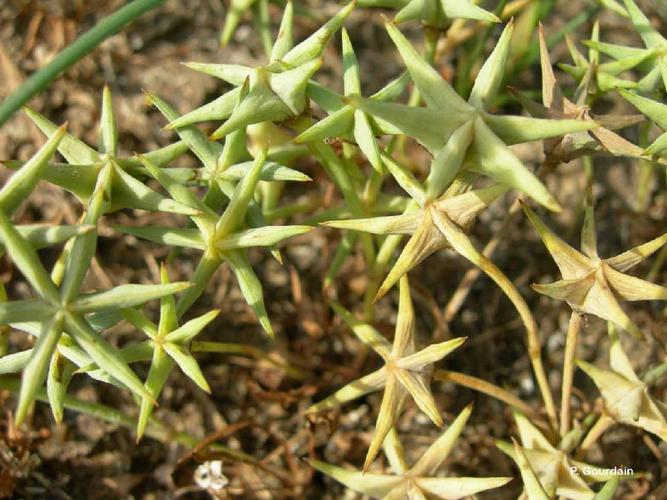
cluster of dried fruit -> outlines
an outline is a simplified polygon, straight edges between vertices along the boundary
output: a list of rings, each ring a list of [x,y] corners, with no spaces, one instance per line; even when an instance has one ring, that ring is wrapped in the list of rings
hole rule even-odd
[[[292,32],[293,6],[288,1],[275,42],[266,26],[268,0],[232,0],[221,41],[228,42],[246,9],[254,9],[269,58],[264,67],[190,63],[186,66],[224,80],[234,89],[181,117],[157,95],[146,96],[181,139],[164,148],[127,158],[119,157],[117,130],[108,89],[103,93],[99,150],[95,150],[32,110],[25,111],[49,139],[28,163],[4,162],[16,171],[0,192],[0,243],[35,294],[35,299],[0,302],[0,323],[35,337],[34,348],[0,357],[0,374],[23,373],[15,419],[22,423],[36,397],[45,392],[56,420],[61,421],[70,380],[77,372],[133,392],[140,406],[137,433],[141,437],[170,372],[177,366],[203,390],[210,390],[192,352],[216,351],[215,341],[198,344],[193,340],[219,314],[216,310],[182,322],[221,265],[229,265],[247,302],[268,335],[273,336],[261,285],[247,257],[248,248],[266,247],[280,260],[279,242],[310,230],[312,225],[271,225],[286,182],[311,181],[292,166],[303,155],[314,158],[338,188],[345,203],[321,224],[344,232],[327,278],[329,286],[346,258],[358,247],[369,271],[363,321],[334,301],[331,306],[359,338],[383,359],[384,365],[311,407],[310,412],[335,407],[383,388],[384,394],[362,473],[313,460],[311,466],[356,490],[381,498],[457,498],[504,485],[510,478],[440,478],[435,473],[453,447],[472,410],[468,406],[412,468],[406,465],[395,425],[409,395],[436,426],[445,425],[430,388],[429,368],[465,341],[461,338],[417,348],[408,273],[437,250],[450,248],[492,279],[514,305],[525,327],[527,350],[548,419],[531,421],[523,414],[531,408],[502,389],[487,383],[476,387],[514,407],[520,443],[497,443],[517,463],[528,498],[611,498],[619,479],[608,474],[575,474],[573,470],[595,470],[576,460],[614,423],[630,424],[667,440],[667,406],[650,395],[650,382],[637,377],[618,341],[617,327],[640,340],[643,335],[618,304],[620,300],[667,300],[667,288],[624,273],[667,243],[667,234],[606,260],[598,256],[592,193],[587,195],[580,253],[555,235],[529,207],[529,199],[556,213],[561,206],[541,181],[516,155],[511,145],[544,140],[544,173],[569,160],[601,154],[635,158],[663,168],[667,161],[667,132],[645,147],[634,145],[614,131],[647,120],[667,131],[667,106],[658,101],[667,89],[667,42],[631,0],[601,2],[631,20],[644,42],[645,49],[600,43],[597,23],[589,42],[588,58],[569,42],[573,65],[562,65],[579,83],[572,100],[564,96],[553,73],[543,31],[538,32],[542,75],[542,103],[513,92],[530,116],[492,114],[508,65],[514,23],[510,20],[476,75],[466,100],[434,69],[437,35],[461,30],[463,20],[498,24],[530,2],[511,2],[495,15],[466,0],[365,0],[347,5],[307,39],[295,46]],[[521,194],[509,214],[523,208],[562,273],[562,280],[532,286],[536,292],[568,303],[572,310],[566,345],[560,413],[554,401],[542,361],[537,325],[525,300],[510,280],[466,234],[476,216],[509,190]],[[164,266],[160,285],[126,285],[90,294],[80,289],[96,252],[98,221],[107,214],[126,208],[182,214],[190,219],[185,227],[116,227],[117,231],[171,247],[188,247],[202,255],[188,282],[171,283]],[[371,97],[362,97],[360,70],[350,38],[342,26],[348,14],[359,7],[387,7],[399,10],[386,28],[408,70]],[[84,207],[78,225],[49,227],[12,224],[10,217],[41,179],[72,193]],[[574,359],[582,317],[585,313],[610,321],[610,371]],[[575,365],[587,373],[599,388],[605,410],[574,426],[570,409]],[[327,42],[341,30],[345,91],[342,96],[314,80]],[[398,318],[392,344],[371,326],[374,303],[396,284],[400,284]],[[642,113],[636,116],[593,115],[588,107],[591,97],[617,92]],[[149,338],[117,350],[104,338],[103,331],[125,320]],[[430,168],[422,181],[401,152],[406,137],[417,142],[431,155]],[[414,20],[441,31],[427,32],[427,56],[422,56],[395,25]],[[40,262],[36,249],[65,243],[50,272]],[[367,472],[383,447],[394,474]],[[172,162],[189,150],[202,164],[197,169],[174,167]],[[141,310],[144,303],[160,299],[159,321],[155,325]],[[313,209],[311,204],[280,205],[282,219]],[[129,364],[150,360],[148,378],[142,383]],[[392,179],[408,196],[391,196],[381,190]],[[222,122],[209,138],[196,124],[206,121]],[[618,76],[631,69],[646,73],[637,83]],[[407,104],[398,102],[409,84],[415,85]],[[167,196],[148,187],[147,180],[157,181]],[[596,494],[588,483],[610,481]],[[344,141],[340,152],[329,144],[331,137]],[[326,112],[326,118],[314,119],[313,108]],[[52,160],[57,150],[67,163]],[[405,235],[409,238],[391,262]],[[602,63],[601,53],[614,60]]]

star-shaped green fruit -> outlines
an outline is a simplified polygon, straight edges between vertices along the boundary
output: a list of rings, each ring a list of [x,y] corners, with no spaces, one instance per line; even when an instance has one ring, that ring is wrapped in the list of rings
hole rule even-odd
[[[65,259],[62,283],[58,287],[44,268],[31,244],[19,233],[5,214],[0,209],[0,235],[10,257],[37,294],[38,298],[0,303],[0,324],[11,324],[23,322],[40,322],[40,330],[36,344],[31,351],[23,372],[16,419],[20,424],[24,419],[37,391],[43,383],[61,337],[64,331],[101,368],[137,395],[152,398],[146,389],[118,352],[90,323],[90,314],[107,312],[137,305],[184,290],[189,283],[177,283],[166,285],[121,285],[115,288],[97,293],[82,294],[78,291],[95,252],[96,234],[94,230],[78,236],[73,240]],[[110,181],[107,169],[107,175],[92,195],[88,214],[102,213],[104,201],[108,196]]]
[[[402,215],[322,222],[325,226],[384,235],[393,234],[409,235],[411,236],[393,267],[378,290],[376,300],[385,295],[399,279],[433,253],[444,248],[451,248],[476,264],[480,260],[480,256],[464,232],[480,212],[489,206],[494,200],[507,191],[506,187],[499,185],[467,191],[461,193],[456,190],[447,191],[436,199],[429,199],[428,190],[419,183],[406,168],[385,154],[383,160],[396,180],[412,198],[412,202]]]
[[[316,123],[294,139],[294,143],[321,141],[333,137],[342,137],[348,140],[352,139],[359,147],[374,168],[379,172],[383,171],[381,155],[381,150],[376,139],[376,132],[379,128],[372,118],[364,111],[349,104],[344,104],[344,99],[340,104],[335,106],[326,118]],[[342,29],[342,46],[344,73],[344,93],[346,98],[353,98],[361,95],[361,85],[359,67],[352,45],[346,30]],[[408,80],[408,73],[388,85],[370,98],[380,101],[386,101],[403,91]],[[312,97],[317,102],[322,100],[317,98],[318,88]],[[328,96],[330,101],[338,101],[337,96]],[[324,100],[323,105],[327,106],[328,102]]]
[[[591,129],[597,126],[594,122],[568,119],[542,119],[518,116],[492,115],[488,111],[501,85],[509,51],[513,24],[508,24],[493,51],[480,70],[468,100],[462,99],[454,90],[417,52],[410,43],[393,24],[387,22],[387,29],[398,49],[414,82],[427,104],[426,108],[379,102],[375,100],[358,98],[349,100],[360,109],[393,125],[398,131],[419,141],[434,157],[427,183],[428,196],[439,196],[463,168],[492,178],[497,182],[525,193],[551,210],[558,211],[560,206],[541,182],[523,164],[507,145],[560,136],[569,133]]]
[[[138,440],[142,437],[152,411],[165,383],[175,364],[204,391],[210,392],[209,386],[197,362],[189,350],[190,342],[218,315],[219,311],[215,310],[190,320],[179,327],[176,311],[176,303],[172,295],[168,295],[161,298],[160,317],[158,326],[154,324],[139,311],[135,309],[126,309],[123,313],[125,318],[134,326],[145,333],[151,340],[146,343],[134,346],[137,350],[147,346],[152,353],[151,364],[145,386],[152,398],[142,397],[137,427],[137,434]],[[169,278],[164,264],[161,268],[161,281],[164,286],[170,283]]]
[[[431,26],[441,28],[447,25],[451,19],[467,19],[490,22],[500,22],[497,16],[485,10],[468,0],[359,0],[358,5],[362,7],[379,7],[399,9],[394,18],[396,24],[411,21],[419,21]]]
[[[570,55],[573,61],[574,65],[562,64],[557,65],[564,71],[572,75],[575,80],[579,82],[579,87],[587,87],[591,93],[603,94],[611,90],[622,89],[630,89],[639,86],[636,82],[620,78],[619,75],[641,65],[649,58],[650,53],[642,52],[609,62],[601,63],[599,59],[599,52],[596,45],[599,39],[599,25],[597,21],[593,27],[588,57],[581,53],[569,36],[565,36]]]
[[[84,205],[88,203],[100,178],[110,175],[110,186],[107,194],[110,198],[103,213],[108,213],[123,209],[137,209],[194,215],[196,211],[177,202],[167,198],[152,190],[132,175],[132,167],[140,163],[136,157],[122,158],[118,157],[118,133],[112,107],[112,102],[110,90],[106,86],[103,92],[100,126],[100,147],[97,151],[75,137],[65,133],[58,145],[58,151],[66,160],[68,164],[52,163],[43,170],[41,178],[61,187],[75,195]],[[160,168],[187,150],[187,146],[180,141],[167,147],[144,154]],[[42,115],[27,108],[26,113],[45,135],[53,134],[58,127]],[[11,167],[13,162],[7,162]]]
[[[176,128],[203,121],[226,120],[212,135],[212,139],[219,139],[236,130],[251,124],[267,121],[280,122],[300,115],[305,109],[307,102],[306,90],[310,79],[322,63],[321,56],[329,40],[340,27],[345,19],[354,8],[354,1],[341,9],[338,14],[300,44],[293,46],[292,27],[293,8],[290,1],[286,7],[277,40],[272,50],[269,63],[265,66],[255,68],[233,64],[216,64],[186,63],[188,67],[219,78],[236,87],[217,99],[171,122],[168,128]]]
[[[266,152],[262,152],[252,163],[245,164],[243,176],[237,184],[230,183],[228,179],[216,173],[210,178],[220,192],[230,199],[221,216],[178,180],[170,175],[167,169],[159,169],[147,158],[140,157],[147,171],[178,201],[197,210],[198,215],[189,217],[194,227],[179,228],[165,227],[118,227],[121,231],[162,244],[191,248],[203,253],[192,278],[192,286],[177,301],[177,314],[180,318],[202,293],[219,267],[225,262],[229,264],[235,274],[244,297],[254,312],[265,331],[273,337],[273,331],[265,307],[262,286],[247,257],[247,248],[252,247],[272,247],[282,240],[312,230],[310,226],[297,225],[279,226],[264,226],[261,220],[251,219],[250,209],[255,205],[261,218],[261,209],[254,204],[254,194],[258,183],[267,170],[276,167],[266,162]],[[217,152],[211,149],[219,144],[212,142],[195,126],[186,126],[176,129],[182,138],[210,171],[215,171],[218,160]],[[169,119],[175,119],[178,115],[166,102],[153,95],[148,95],[152,103]],[[248,222],[256,222],[251,227],[247,228]]]
[[[625,6],[630,19],[646,48],[627,47],[623,45],[604,43],[595,40],[586,42],[589,46],[619,61],[626,60],[633,57],[642,59],[642,63],[637,68],[647,73],[638,83],[637,90],[643,93],[655,91],[662,87],[667,92],[667,39],[657,30],[651,24],[649,20],[633,0],[624,0]]]
[[[667,158],[667,105],[638,95],[634,93],[625,91],[620,91],[621,95],[646,116],[649,118],[664,131],[656,140],[643,151],[643,154],[652,157],[656,157]],[[663,159],[660,163],[664,163]]]

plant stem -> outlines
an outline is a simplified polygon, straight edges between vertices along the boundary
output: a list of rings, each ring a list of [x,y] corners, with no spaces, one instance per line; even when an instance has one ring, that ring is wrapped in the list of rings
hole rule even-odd
[[[113,424],[123,426],[133,431],[136,426],[136,420],[106,405],[84,401],[71,396],[65,396],[64,407],[70,410],[92,416]],[[164,443],[175,442],[187,447],[194,447],[199,443],[198,439],[186,433],[174,431],[152,417],[146,429],[145,435]],[[211,449],[241,461],[254,464],[258,461],[253,457],[244,453],[227,447],[223,445],[211,445]],[[20,389],[20,380],[12,377],[2,376],[0,380],[0,388],[16,394]],[[40,389],[35,398],[43,402],[49,402],[45,389]]]
[[[536,413],[533,408],[517,397],[509,392],[489,382],[479,378],[458,372],[446,370],[436,370],[433,375],[433,379],[445,382],[452,382],[458,385],[474,390],[492,397],[518,410],[531,418],[536,418]]]
[[[562,380],[561,406],[560,419],[560,434],[563,438],[570,430],[571,410],[571,401],[575,363],[576,350],[582,319],[581,315],[573,310],[570,317],[566,339],[563,369]]]
[[[658,382],[658,380],[667,374],[667,362],[663,362],[647,371],[642,377],[642,381],[646,384],[650,386]]]
[[[587,452],[608,429],[614,424],[614,420],[603,412],[599,418],[588,433],[579,448],[576,454],[576,459],[582,459]]]
[[[162,4],[165,0],[135,0],[100,21],[92,28],[83,34],[61,52],[47,65],[35,73],[15,92],[6,98],[0,105],[0,125],[4,124],[16,111],[30,99],[44,89],[61,74],[93,50],[106,39],[117,33],[126,25],[150,10]]]
[[[646,279],[650,281],[655,281],[663,266],[667,260],[667,245],[661,249],[650,270]]]
[[[478,267],[471,267],[465,274],[444,308],[443,315],[445,322],[449,323],[454,318],[461,308],[471,289],[476,280],[480,277],[482,270]],[[501,240],[506,234],[516,215],[520,212],[521,205],[518,198],[511,206],[500,227],[486,245],[481,252],[483,256],[489,259],[493,256]]]

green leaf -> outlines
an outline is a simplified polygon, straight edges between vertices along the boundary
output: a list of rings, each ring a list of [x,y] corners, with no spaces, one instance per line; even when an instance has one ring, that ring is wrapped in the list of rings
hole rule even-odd
[[[383,170],[380,149],[376,140],[375,135],[368,117],[363,111],[358,109],[354,111],[354,123],[353,134],[357,144],[376,171],[381,173]]]
[[[164,296],[174,294],[186,289],[191,285],[187,282],[177,282],[173,283],[156,285],[143,285],[133,284],[121,285],[106,291],[83,295],[70,304],[70,310],[83,314],[95,311],[130,308]]]
[[[147,227],[114,226],[114,229],[126,234],[132,235],[139,238],[148,240],[162,245],[183,247],[204,250],[206,245],[199,230],[191,228],[148,227]]]
[[[132,176],[127,173],[121,168],[114,164],[113,173],[114,177],[111,210],[115,210],[129,208],[159,212],[168,212],[192,216],[200,214],[198,210],[179,202],[165,197],[157,193]]]
[[[496,95],[503,79],[509,53],[511,39],[513,31],[513,23],[511,20],[506,26],[493,51],[484,63],[477,76],[469,98],[468,103],[479,109],[488,109]]]
[[[170,176],[166,170],[159,169],[144,157],[140,157],[146,168],[150,173],[169,193],[175,200],[198,211],[197,215],[191,217],[193,221],[205,236],[210,234],[213,230],[214,222],[217,218],[217,214],[207,206],[189,190],[187,186],[182,185],[178,180]]]
[[[0,236],[8,252],[14,263],[28,281],[45,300],[55,305],[60,303],[60,298],[59,293],[49,276],[42,265],[36,252],[30,244],[22,237],[2,210],[0,210]]]
[[[437,109],[418,107],[411,107],[399,104],[379,102],[372,99],[351,98],[346,100],[357,108],[366,112],[374,118],[378,118],[387,122],[396,128],[397,133],[402,133],[415,139],[430,151],[434,152],[444,146],[449,136],[472,115],[469,111],[458,112],[448,111],[441,111]]]
[[[529,171],[510,149],[500,140],[482,120],[478,118],[475,122],[475,136],[474,143],[479,159],[470,167],[474,171],[489,176],[498,182],[523,192],[548,209],[556,212],[560,212],[560,205],[533,173]]]
[[[87,225],[75,225],[55,226],[33,225],[22,225],[16,227],[19,234],[35,249],[39,249],[64,242],[76,236],[85,234],[93,230],[95,226]],[[0,251],[2,251],[3,240],[0,236]]]
[[[92,328],[88,322],[77,314],[67,313],[65,316],[65,329],[94,361],[98,366],[123,384],[138,396],[153,399],[136,375],[122,358],[117,350],[113,347],[97,332]]]
[[[518,116],[485,114],[484,120],[487,124],[505,144],[510,145],[563,136],[596,128],[598,124],[592,120],[560,119],[544,119]]]
[[[302,65],[313,59],[321,57],[328,42],[331,38],[342,25],[347,16],[351,13],[355,6],[355,2],[353,1],[342,8],[338,13],[315,32],[306,39],[290,50],[282,58],[283,61],[292,66]]]
[[[618,92],[642,113],[653,121],[664,130],[667,130],[667,105],[638,95],[634,93],[622,90]]]
[[[203,390],[208,393],[211,393],[210,388],[198,364],[192,355],[183,347],[177,344],[167,342],[163,344],[165,350],[173,360],[177,363],[181,370]]]
[[[214,310],[189,321],[180,327],[170,332],[165,336],[164,341],[179,344],[184,344],[188,343],[196,336],[212,321],[217,317],[220,312],[219,310]]]
[[[457,18],[464,19],[468,19],[489,22],[498,23],[502,21],[494,14],[481,8],[468,0],[440,0],[446,17],[453,19]]]
[[[359,65],[348,33],[346,29],[342,28],[341,33],[342,44],[343,66],[344,91],[345,95],[361,95],[361,84],[359,72]]]
[[[97,232],[94,230],[74,239],[71,247],[67,253],[64,268],[64,278],[60,290],[61,302],[68,303],[73,300],[77,295],[95,254],[97,243]],[[96,225],[99,219],[107,210],[110,197],[112,173],[112,166],[108,162],[100,171],[95,189],[89,201],[86,213],[83,218],[84,223]]]
[[[56,350],[52,356],[47,377],[47,394],[54,419],[57,423],[61,423],[63,419],[64,409],[64,401],[67,394],[67,389],[71,379],[77,367],[65,358]]]
[[[443,148],[437,152],[431,164],[430,171],[426,181],[427,192],[427,196],[431,201],[441,195],[451,183],[460,171],[466,154],[473,140],[474,134],[474,126],[472,121],[468,121],[459,126],[452,134]]]
[[[42,321],[54,316],[56,310],[50,305],[41,300],[28,299],[26,300],[21,300],[5,302],[0,302],[0,325],[4,325],[12,323],[28,321]]]
[[[233,233],[226,237],[221,239],[216,242],[216,248],[221,251],[225,252],[229,250],[252,247],[262,247],[272,246],[283,240],[297,235],[304,234],[313,229],[311,226],[267,226],[245,230]]]
[[[144,433],[153,409],[155,405],[153,401],[157,400],[164,386],[173,366],[173,362],[162,347],[156,346],[153,352],[151,365],[145,385],[147,390],[152,395],[152,400],[147,398],[142,398],[139,415],[137,423],[137,440],[141,439]]]
[[[353,127],[355,116],[355,109],[349,106],[345,106],[335,111],[334,111],[326,117],[316,122],[309,128],[297,136],[292,142],[298,144],[324,140],[331,137],[338,137],[346,135]]]
[[[11,354],[7,354],[1,357],[0,358],[0,374],[2,375],[16,373],[23,371],[25,367],[28,363],[32,355],[32,349],[28,349],[26,350]]]
[[[100,151],[111,156],[116,156],[118,147],[118,132],[113,111],[111,93],[109,88],[106,84],[103,91],[102,110],[100,121]]]
[[[236,188],[228,206],[216,224],[215,233],[215,238],[219,240],[227,236],[239,227],[244,221],[246,212],[254,194],[255,188],[260,178],[263,165],[266,160],[266,152],[264,151],[258,155],[252,167]]]
[[[101,163],[89,165],[73,165],[61,163],[50,163],[46,169],[41,174],[41,179],[58,186],[75,195],[81,202],[85,204],[91,196],[96,184],[99,171],[102,165]],[[18,168],[20,162],[4,162],[10,168]]]
[[[392,23],[386,23],[386,29],[397,47],[406,66],[415,84],[429,106],[452,114],[469,113],[471,108],[436,71],[431,65],[426,62],[405,37]]]
[[[158,326],[156,325],[142,314],[139,310],[131,308],[121,310],[123,318],[136,328],[142,331],[150,338],[154,340],[158,335]]]
[[[215,147],[198,128],[184,124],[177,127],[172,124],[179,117],[175,110],[165,101],[154,94],[145,93],[147,100],[161,112],[170,123],[170,128],[175,128],[178,135],[201,161],[206,168],[211,171],[215,169],[218,152]]]
[[[177,316],[180,317],[184,314],[203,292],[206,288],[212,277],[222,263],[222,258],[213,249],[207,249],[203,255],[190,279],[192,286],[186,290],[179,298],[177,305]]]
[[[189,149],[187,144],[183,140],[178,140],[168,145],[158,149],[153,150],[149,152],[143,153],[144,157],[149,159],[153,164],[161,168],[165,167],[177,158],[183,155]],[[128,158],[117,158],[116,160],[123,169],[128,169],[140,167],[142,164],[137,156],[132,156]]]
[[[667,45],[667,40],[654,28],[652,26],[649,20],[639,8],[633,0],[624,0],[625,6],[629,15],[630,19],[637,30],[647,48],[660,47]]]
[[[278,34],[272,49],[270,56],[270,61],[282,60],[294,45],[293,32],[293,5],[291,1],[288,1],[285,6]]]
[[[247,66],[236,64],[218,64],[191,62],[187,62],[183,65],[191,69],[215,77],[235,86],[241,86],[247,78],[251,77],[254,69]]]
[[[102,159],[99,153],[83,142],[67,133],[65,133],[62,138],[58,146],[58,150],[69,163],[85,165],[97,163]],[[24,111],[28,116],[46,136],[51,136],[59,127],[37,112],[25,106]]]
[[[241,94],[241,88],[237,87],[214,100],[182,116],[175,115],[173,119],[167,118],[171,120],[166,127],[168,129],[180,129],[199,122],[214,120],[223,120],[229,117],[232,113],[236,105]]]
[[[275,335],[267,314],[264,302],[262,285],[249,262],[246,255],[239,250],[224,252],[224,257],[234,272],[240,287],[242,293],[246,301],[254,311],[262,327],[271,338]]]
[[[303,182],[312,180],[309,176],[299,171],[272,161],[266,161],[263,166],[261,171],[260,180],[265,181],[292,181]],[[220,179],[235,181],[240,180],[245,177],[252,168],[254,161],[247,161],[230,166],[219,174]]]
[[[16,425],[20,425],[24,421],[30,406],[34,400],[37,392],[41,387],[45,379],[49,365],[50,360],[55,350],[62,331],[63,323],[63,319],[61,315],[57,315],[50,321],[45,323],[37,340],[32,350],[30,359],[23,371],[22,376],[22,380],[18,403],[15,415]]]
[[[416,201],[419,206],[423,206],[426,202],[426,194],[424,189],[411,172],[407,168],[396,161],[387,154],[383,154],[383,161],[398,184],[409,194],[412,199]]]
[[[168,335],[166,334],[178,327],[178,316],[176,310],[176,303],[173,294],[167,294],[160,298],[160,318],[158,328],[158,337],[161,339]],[[162,285],[166,285],[170,283],[169,273],[163,261],[160,267],[160,277]]]
[[[24,166],[6,182],[0,191],[0,210],[3,210],[7,215],[11,215],[18,207],[29,195],[43,176],[44,172],[49,167],[49,162],[65,135],[66,125],[62,125],[54,130],[50,135],[47,141]]]

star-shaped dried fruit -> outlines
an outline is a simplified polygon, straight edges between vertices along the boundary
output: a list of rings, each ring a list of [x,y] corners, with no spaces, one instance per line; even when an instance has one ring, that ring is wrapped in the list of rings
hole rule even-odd
[[[588,486],[587,482],[599,482],[611,479],[611,475],[593,473],[596,467],[572,459],[562,448],[552,445],[549,440],[523,415],[515,411],[514,415],[521,441],[521,445],[504,441],[496,441],[497,446],[517,463],[524,483],[524,489],[530,500],[545,500],[552,499],[559,495],[572,499],[590,500],[595,496],[595,492]]]
[[[427,369],[434,363],[445,357],[465,341],[463,337],[429,346],[416,352],[414,337],[415,319],[407,277],[401,278],[398,317],[393,345],[371,326],[358,320],[350,313],[339,305],[333,303],[334,310],[343,318],[360,340],[371,347],[384,361],[383,367],[347,385],[322,401],[310,407],[307,412],[315,412],[335,407],[384,387],[384,394],[376,422],[376,426],[365,461],[364,470],[367,470],[379,451],[385,438],[398,418],[406,398],[409,394],[421,410],[438,426],[442,426],[443,422],[427,381]]]
[[[512,479],[508,477],[445,477],[435,476],[436,472],[449,455],[462,431],[472,411],[472,406],[468,405],[457,417],[448,428],[424,453],[412,467],[407,466],[402,448],[394,429],[390,432],[384,442],[385,453],[389,459],[394,473],[390,474],[372,473],[346,469],[316,460],[311,460],[310,464],[320,472],[333,478],[351,489],[374,498],[381,498],[386,500],[423,499],[429,498],[450,499],[462,498],[502,486]]]
[[[549,284],[535,284],[531,286],[538,292],[556,299],[566,301],[576,312],[591,314],[614,323],[636,337],[642,338],[640,331],[619,305],[619,300],[635,301],[640,300],[667,300],[667,288],[623,273],[642,261],[667,243],[667,233],[655,239],[608,259],[601,259],[597,252],[597,239],[592,201],[592,196],[588,193],[581,237],[582,252],[577,251],[551,231],[527,205],[523,205],[524,211],[536,229],[562,274],[563,279]]]
[[[404,213],[400,215],[324,222],[323,225],[343,229],[367,232],[383,235],[394,234],[411,235],[398,259],[378,290],[376,300],[385,295],[398,280],[434,252],[446,248],[451,248],[476,264],[479,256],[464,232],[479,213],[505,192],[507,188],[499,185],[463,192],[448,192],[436,199],[430,201],[426,188],[419,183],[406,168],[384,153],[383,161],[399,184],[412,198],[412,202]]]
[[[643,429],[660,437],[663,441],[667,442],[667,405],[651,396],[646,383],[637,376],[620,343],[618,336],[613,331],[611,335],[610,358],[610,370],[601,369],[589,363],[580,360],[576,363],[585,373],[591,377],[601,393],[607,413],[618,422]]]
[[[549,56],[543,28],[540,24],[538,33],[542,76],[542,105],[532,101],[515,91],[512,92],[530,114],[539,118],[593,120],[601,126],[590,130],[570,133],[560,138],[548,139],[544,140],[545,159],[544,166],[552,168],[582,156],[591,154],[608,153],[613,155],[646,158],[642,149],[623,138],[614,131],[644,121],[643,115],[621,115],[613,114],[601,115],[593,114],[588,106],[590,78],[586,77],[575,93],[574,102],[565,97],[555,77]]]

